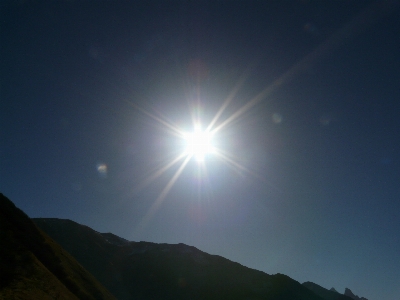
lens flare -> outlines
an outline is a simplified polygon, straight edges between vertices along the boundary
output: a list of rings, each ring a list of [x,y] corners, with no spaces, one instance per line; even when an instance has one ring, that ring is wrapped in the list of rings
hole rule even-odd
[[[192,115],[194,127],[194,131],[190,133],[185,132],[181,127],[173,124],[165,117],[151,113],[128,100],[125,100],[128,104],[157,122],[163,130],[176,137],[185,145],[183,150],[179,152],[177,156],[164,163],[139,185],[139,189],[147,185],[172,168],[178,167],[172,176],[138,226],[137,233],[148,223],[159,208],[167,195],[182,173],[192,158],[202,163],[198,165],[198,174],[207,174],[205,159],[206,155],[212,153],[221,161],[238,172],[244,172],[275,189],[264,177],[240,163],[240,159],[228,151],[221,149],[218,142],[218,147],[212,146],[220,132],[234,124],[247,112],[252,109],[260,103],[269,99],[271,94],[309,68],[324,57],[328,53],[336,48],[346,39],[360,31],[370,24],[380,15],[373,12],[388,10],[386,5],[378,1],[368,7],[325,40],[262,90],[252,98],[247,101],[238,109],[224,118],[223,114],[249,76],[249,70],[243,74],[204,131],[196,124],[200,124],[201,117],[197,107],[191,107],[196,114]],[[282,114],[274,113],[271,118],[275,124],[280,124],[283,120]],[[107,172],[107,165],[101,163],[97,168],[99,174],[105,176]],[[331,119],[321,118],[320,122],[324,125],[328,125]],[[313,30],[312,25],[306,25],[306,30]],[[205,74],[203,68],[198,75]],[[199,70],[197,65],[193,65],[197,71]],[[198,92],[199,102],[200,103],[200,93]]]

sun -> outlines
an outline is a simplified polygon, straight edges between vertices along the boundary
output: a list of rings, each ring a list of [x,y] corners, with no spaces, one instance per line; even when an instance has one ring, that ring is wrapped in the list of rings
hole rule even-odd
[[[213,153],[215,149],[212,143],[212,135],[208,130],[203,131],[200,125],[196,125],[192,133],[185,133],[184,137],[185,143],[185,148],[184,152],[186,156],[192,157],[198,162],[202,162],[207,154]]]
[[[262,182],[266,182],[264,178],[241,164],[239,159],[234,155],[234,151],[229,151],[226,147],[225,139],[220,140],[220,134],[234,123],[246,112],[260,102],[272,92],[279,84],[275,84],[267,87],[233,113],[228,116],[223,117],[226,109],[235,97],[247,77],[247,72],[240,79],[215,114],[210,123],[206,122],[207,125],[204,130],[201,125],[202,116],[199,114],[200,108],[195,106],[191,107],[192,125],[192,130],[188,131],[170,121],[160,113],[156,114],[152,113],[130,101],[126,100],[128,104],[149,117],[158,124],[163,131],[176,138],[178,148],[172,151],[171,156],[167,155],[168,159],[162,160],[159,164],[134,190],[138,191],[142,189],[171,169],[175,169],[172,176],[167,182],[142,219],[135,230],[137,235],[153,217],[174,185],[183,173],[190,161],[194,161],[198,163],[196,167],[190,169],[200,175],[198,178],[205,178],[205,181],[199,180],[199,186],[205,182],[209,182],[208,177],[209,170],[213,169],[212,164],[221,162],[224,163],[234,171],[242,174],[245,172],[257,178]],[[206,163],[206,158],[211,155],[216,157],[211,163]]]
[[[297,75],[321,57],[321,53],[325,52],[333,45],[332,41],[338,36],[341,37],[339,29],[338,34],[334,34],[311,52],[305,56],[270,84],[269,84],[235,111],[224,117],[227,108],[236,96],[244,83],[250,75],[251,68],[249,67],[239,79],[214,116],[205,130],[202,129],[199,122],[194,122],[194,130],[190,132],[183,131],[181,127],[174,124],[160,114],[157,115],[153,114],[129,100],[124,100],[130,105],[143,113],[158,123],[163,130],[167,130],[173,137],[178,137],[179,145],[183,142],[185,148],[181,151],[179,148],[177,156],[162,163],[140,184],[137,190],[141,189],[149,184],[167,171],[175,166],[176,170],[148,211],[141,221],[137,228],[137,232],[147,224],[158,209],[169,192],[183,172],[191,159],[195,159],[198,162],[203,162],[206,156],[211,153],[217,157],[219,161],[224,163],[241,174],[244,172],[258,179],[261,183],[270,185],[266,178],[250,169],[241,163],[239,158],[235,156],[232,150],[220,148],[222,142],[218,141],[217,146],[213,145],[213,141],[218,134],[223,130],[235,124],[248,111],[253,108],[261,102],[266,100],[275,91],[279,89],[287,82]],[[206,163],[199,163],[197,169],[206,171]],[[200,121],[200,116],[192,113],[193,121]],[[199,107],[192,107],[193,112],[199,112]]]

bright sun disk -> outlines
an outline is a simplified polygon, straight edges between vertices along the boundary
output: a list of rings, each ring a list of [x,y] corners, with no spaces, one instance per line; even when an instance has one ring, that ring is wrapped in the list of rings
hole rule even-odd
[[[186,147],[185,153],[189,156],[194,157],[198,162],[203,161],[207,153],[213,152],[212,137],[211,133],[206,131],[202,131],[200,127],[196,127],[194,131],[185,135]]]

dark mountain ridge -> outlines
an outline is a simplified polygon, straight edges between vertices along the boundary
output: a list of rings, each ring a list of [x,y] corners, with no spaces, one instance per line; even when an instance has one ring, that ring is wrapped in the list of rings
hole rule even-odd
[[[360,297],[354,294],[349,288],[345,288],[345,293],[343,294],[355,300],[369,300],[363,297]]]
[[[2,194],[0,196],[0,299],[94,299],[116,299],[88,272],[68,253],[37,227],[27,215]]]
[[[194,247],[183,244],[159,244],[147,242],[130,242],[109,233],[101,234],[87,227],[69,220],[51,219],[33,219],[37,225],[51,236],[70,253],[119,299],[249,299],[290,299],[319,300],[323,299],[290,277],[281,274],[269,275],[263,272],[251,269],[217,255],[210,255]]]
[[[219,299],[276,300],[348,300],[353,299],[333,291],[329,291],[315,284],[309,282],[302,284],[283,274],[270,275],[260,271],[248,268],[217,255],[211,255],[191,246],[183,244],[159,244],[147,242],[132,242],[110,233],[100,233],[88,227],[69,220],[50,218],[31,219],[0,193],[0,299],[142,299],[215,300]],[[346,288],[346,292],[356,296]],[[356,300],[365,300],[365,298],[354,298]]]
[[[322,287],[312,282],[304,282],[303,285],[312,291],[317,295],[321,297],[326,300],[351,300],[353,299],[345,295],[339,293],[335,290],[333,289],[329,290]]]

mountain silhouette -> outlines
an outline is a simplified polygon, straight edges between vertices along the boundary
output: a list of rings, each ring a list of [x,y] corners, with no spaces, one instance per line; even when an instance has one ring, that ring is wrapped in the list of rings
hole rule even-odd
[[[70,220],[50,218],[41,218],[31,219],[8,199],[0,193],[0,299],[75,299],[92,300],[96,299],[181,300],[218,300],[222,299],[237,300],[367,300],[354,295],[348,288],[343,295],[310,282],[300,283],[283,274],[270,275],[260,271],[248,268],[217,255],[211,255],[191,246],[183,244],[161,244],[146,242],[132,242],[110,233],[100,233],[88,227]]]
[[[355,300],[367,300],[366,298],[357,296],[358,295],[353,294],[353,293],[349,288],[345,288],[345,292],[344,295],[346,295],[351,298]]]
[[[0,299],[27,299],[31,300],[38,299],[85,299],[89,300],[100,299],[116,299],[88,272],[68,253],[63,249],[46,234],[36,227],[29,217],[2,194],[0,196]]]
[[[53,238],[69,252],[107,288],[119,299],[229,299],[233,299],[319,300],[323,299],[296,281],[283,274],[269,275],[263,272],[251,269],[216,255],[211,255],[201,251],[194,247],[183,244],[159,244],[147,242],[131,242],[109,233],[99,233],[88,227],[69,220],[40,218],[33,219],[36,224]]]
[[[307,282],[303,283],[303,285],[312,291],[317,295],[321,297],[325,300],[351,300],[353,299],[345,295],[339,293],[334,289],[329,290],[322,287],[312,282]]]

